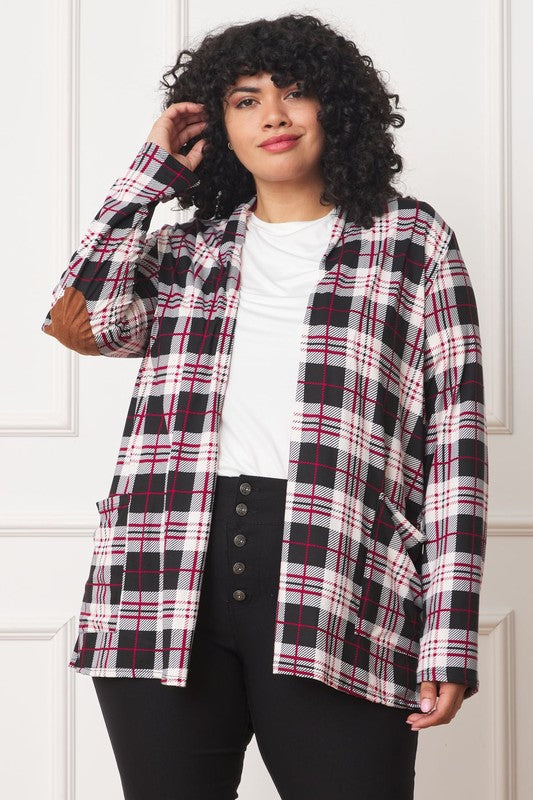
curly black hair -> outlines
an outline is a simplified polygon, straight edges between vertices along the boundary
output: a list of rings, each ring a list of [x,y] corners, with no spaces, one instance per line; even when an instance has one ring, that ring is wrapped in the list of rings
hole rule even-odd
[[[226,91],[240,76],[264,72],[271,73],[274,85],[279,89],[298,81],[299,88],[318,99],[321,108],[316,115],[324,131],[324,145],[320,161],[324,182],[320,203],[338,205],[347,212],[346,218],[365,228],[373,226],[372,216],[385,214],[388,200],[403,196],[391,184],[394,175],[402,170],[402,158],[394,150],[394,141],[388,126],[401,127],[406,120],[401,114],[393,112],[390,100],[398,107],[399,96],[388,92],[369,55],[361,55],[354,42],[345,38],[320,19],[312,15],[290,14],[272,20],[260,19],[207,34],[196,49],[185,49],[179,52],[175,65],[164,74],[159,86],[165,90],[162,110],[175,102],[191,101],[204,103],[208,124],[181,152],[187,152],[200,137],[205,139],[201,162],[195,170],[200,180],[179,197],[182,208],[197,207],[194,217],[204,219],[228,217],[239,203],[249,200],[257,192],[253,175],[228,148],[224,116],[224,99]]]

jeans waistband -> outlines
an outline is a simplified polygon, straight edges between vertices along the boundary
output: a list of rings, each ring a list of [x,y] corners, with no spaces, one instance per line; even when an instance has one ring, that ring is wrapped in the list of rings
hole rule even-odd
[[[256,519],[266,522],[279,520],[284,514],[287,480],[273,477],[251,475],[242,473],[236,476],[230,476],[218,475],[216,483],[213,514],[225,517],[229,515],[239,518],[239,511],[246,517],[247,521],[252,522]]]

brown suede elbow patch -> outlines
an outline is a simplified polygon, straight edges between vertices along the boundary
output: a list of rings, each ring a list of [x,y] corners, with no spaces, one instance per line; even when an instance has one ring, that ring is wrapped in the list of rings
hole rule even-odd
[[[84,355],[100,355],[90,324],[89,316],[86,306],[84,294],[74,287],[68,287],[50,310],[51,323],[42,330],[60,341],[66,347]]]

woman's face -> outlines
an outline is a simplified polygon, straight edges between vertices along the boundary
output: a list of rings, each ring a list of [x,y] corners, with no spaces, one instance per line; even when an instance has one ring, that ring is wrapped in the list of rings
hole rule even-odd
[[[235,83],[227,90],[224,99],[224,120],[229,141],[237,158],[252,174],[257,181],[289,181],[315,178],[320,172],[319,161],[324,143],[324,132],[317,118],[320,103],[316,97],[305,95],[299,90],[296,82],[284,88],[278,88],[273,84],[269,73],[259,73],[253,76],[239,76]],[[268,149],[262,146],[267,139],[286,134],[297,138],[292,146],[283,149]]]

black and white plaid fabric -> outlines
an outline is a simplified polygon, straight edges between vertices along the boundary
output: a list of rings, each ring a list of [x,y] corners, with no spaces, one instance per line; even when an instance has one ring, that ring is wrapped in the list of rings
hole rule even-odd
[[[391,706],[419,708],[421,680],[458,682],[467,686],[465,698],[480,690],[477,668],[479,599],[485,554],[488,495],[488,461],[481,344],[476,301],[455,233],[430,204],[409,196],[393,200],[369,230],[348,221],[339,207],[302,324],[301,357],[294,396],[283,540],[272,667],[274,673],[319,679],[334,688]],[[200,595],[217,472],[219,428],[239,301],[239,258],[254,197],[236,207],[228,220],[194,220],[147,233],[155,206],[176,197],[199,178],[162,148],[146,142],[124,175],[115,182],[57,285],[42,329],[78,353],[142,359],[127,414],[118,458],[108,495],[96,503],[101,520],[94,534],[94,552],[81,604],[78,637],[68,666],[89,675],[156,678],[169,685],[185,686]]]

